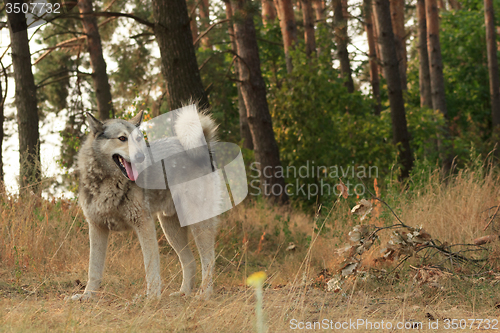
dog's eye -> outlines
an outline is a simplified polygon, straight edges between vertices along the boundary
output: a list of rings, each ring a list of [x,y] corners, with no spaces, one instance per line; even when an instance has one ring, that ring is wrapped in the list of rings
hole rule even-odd
[[[123,142],[127,141],[127,137],[123,136],[120,136],[118,139]]]

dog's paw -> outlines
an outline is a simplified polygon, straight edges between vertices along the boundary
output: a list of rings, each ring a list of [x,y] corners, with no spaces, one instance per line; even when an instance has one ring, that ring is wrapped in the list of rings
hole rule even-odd
[[[83,302],[88,301],[92,299],[94,295],[94,293],[88,292],[81,294],[76,294],[72,296],[69,296],[65,297],[65,301],[81,301]]]
[[[213,291],[210,287],[210,289],[204,290],[200,290],[196,293],[195,298],[198,300],[209,300],[213,293]]]

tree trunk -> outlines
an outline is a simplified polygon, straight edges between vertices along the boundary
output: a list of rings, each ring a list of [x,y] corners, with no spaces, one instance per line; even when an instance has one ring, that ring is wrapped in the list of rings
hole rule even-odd
[[[259,163],[261,189],[265,197],[276,203],[284,203],[289,199],[285,189],[285,182],[283,176],[279,172],[281,165],[278,146],[275,139],[266,96],[266,87],[261,73],[259,53],[253,19],[254,14],[248,0],[233,0],[232,5],[237,19],[234,23],[236,42],[239,57],[238,64],[243,98],[246,106],[248,121],[253,140],[255,151],[255,160]]]
[[[375,0],[375,10],[379,25],[379,40],[381,48],[384,73],[387,81],[389,99],[390,103],[393,134],[394,143],[398,146],[402,166],[401,177],[404,179],[408,177],[413,165],[413,158],[410,146],[409,138],[409,134],[407,126],[403,96],[403,92],[397,58],[397,54],[391,19],[390,5],[389,0]]]
[[[347,88],[350,93],[354,92],[354,84],[352,80],[351,62],[349,59],[349,53],[347,50],[348,39],[347,32],[347,17],[343,12],[348,10],[344,6],[343,0],[333,0],[333,9],[334,15],[333,20],[335,27],[335,40],[337,44],[337,56],[339,57],[340,65],[340,72],[345,82],[344,84]]]
[[[3,91],[1,81],[1,76],[0,79],[0,193],[1,193],[4,187],[4,178],[3,163],[2,146],[4,138],[4,127],[3,129],[4,121],[4,108]]]
[[[278,14],[283,40],[286,62],[287,72],[290,73],[293,71],[293,67],[292,60],[290,53],[293,49],[297,40],[297,28],[295,20],[293,5],[291,0],[275,0],[276,7]]]
[[[12,13],[7,13],[11,44],[11,51],[15,84],[15,103],[17,110],[18,133],[19,141],[20,169],[20,182],[21,192],[25,192],[27,186],[31,186],[31,190],[36,193],[39,184],[41,180],[41,173],[39,131],[39,120],[37,104],[36,89],[32,72],[31,57],[27,32],[26,19],[24,13],[16,14]],[[14,4],[16,0],[8,0],[8,3]]]
[[[317,28],[324,26],[326,23],[326,19],[325,14],[326,16],[325,4],[323,0],[312,0],[312,4],[315,14],[316,20],[316,24],[315,24]],[[321,46],[322,45],[317,45],[317,56],[319,57],[323,54],[324,50]]]
[[[209,6],[209,0],[202,0],[198,3],[200,4],[199,11],[199,13],[202,30],[205,31],[210,27]],[[203,48],[207,49],[211,49],[212,47],[210,39],[207,33],[201,40],[201,44]]]
[[[369,50],[369,58],[370,78],[372,89],[373,96],[375,103],[374,113],[379,116],[381,112],[380,86],[379,73],[377,60],[376,47],[374,28],[372,18],[372,0],[364,0],[363,3],[364,7],[365,19],[365,31],[366,31]]]
[[[264,26],[266,26],[270,23],[274,22],[276,18],[277,14],[276,9],[272,0],[262,0],[262,18]]]
[[[198,33],[197,18],[196,7],[197,1],[195,0],[187,0],[188,12],[190,15],[190,27],[191,29],[193,42],[197,40],[199,32]]]
[[[372,20],[374,28],[373,30],[375,42],[376,42],[375,48],[378,62],[380,63],[382,58],[380,47],[378,32],[379,34],[379,28],[377,15],[375,13],[375,5],[373,1],[373,0],[372,1]],[[384,77],[384,73],[383,68],[382,66],[378,66],[380,76]]]
[[[254,149],[253,141],[248,122],[246,106],[243,98],[242,91],[241,83],[237,82],[238,101],[239,117],[240,131],[240,135],[243,140],[243,147],[250,150]],[[233,51],[237,54],[237,47],[235,38],[235,34],[233,26],[233,15],[231,3],[229,1],[225,3],[226,12],[226,16],[229,20],[228,31],[229,33]],[[235,68],[236,76],[239,77],[237,65]]]
[[[493,0],[484,0],[485,21],[488,63],[489,73],[490,95],[492,111],[492,135],[494,143],[497,145],[495,153],[498,157],[500,150],[500,90],[499,73],[497,55],[497,48]]]
[[[152,0],[155,24],[154,29],[154,33],[160,50],[162,66],[162,72],[166,82],[167,100],[169,109],[173,110],[179,108],[185,103],[191,100],[197,101],[200,108],[209,108],[209,102],[203,87],[193,44],[186,3],[185,0]]]
[[[316,54],[316,46],[314,33],[314,22],[313,15],[312,0],[302,0],[302,8],[304,28],[304,32],[306,48],[306,55],[309,57],[314,54]]]
[[[428,55],[427,44],[427,29],[425,5],[425,0],[417,0],[417,9],[418,31],[418,41],[419,63],[419,77],[420,99],[420,103],[421,107],[425,107],[432,108],[432,100],[431,87],[429,59]]]
[[[101,40],[98,28],[96,17],[92,15],[93,11],[93,5],[92,0],[79,0],[78,3],[79,11],[82,15],[82,22],[85,34],[86,34],[88,48],[92,70],[92,78],[97,101],[99,117],[102,120],[108,119],[114,116],[114,111],[112,101],[111,91],[106,70],[106,65],[103,56]]]
[[[407,78],[406,80],[407,61],[406,38],[404,14],[404,8],[405,0],[390,0],[391,14],[391,20],[395,37],[396,43],[396,49],[399,63],[399,67],[402,87],[405,91],[407,88]]]
[[[451,168],[453,157],[451,151],[444,151],[443,140],[447,140],[450,136],[449,131],[446,103],[443,70],[439,37],[439,17],[437,4],[437,0],[426,0],[425,4],[426,8],[427,36],[427,44],[430,67],[431,92],[433,109],[438,110],[442,113],[446,120],[446,123],[442,131],[444,138],[438,138],[438,149],[443,159],[443,167],[445,171],[449,171]]]
[[[446,5],[444,1],[445,0],[438,0],[437,5],[438,9],[445,10],[446,10]]]
[[[324,0],[313,0],[312,3],[313,8],[314,8],[316,19],[316,21],[321,21],[325,19],[325,5],[323,1]]]
[[[427,43],[430,66],[432,104],[435,110],[439,110],[447,118],[447,111],[445,98],[445,94],[443,72],[443,67],[441,55],[439,36],[439,20],[437,4],[436,0],[425,0],[426,11],[427,33]]]
[[[335,36],[336,41],[337,45],[337,53],[340,63],[341,75],[345,82],[344,84],[347,88],[350,93],[354,92],[354,86],[352,76],[352,71],[350,65],[350,61],[348,52],[347,47],[348,43],[347,26],[347,18],[344,14],[344,7],[343,0],[334,0],[333,4],[334,6],[334,14]]]

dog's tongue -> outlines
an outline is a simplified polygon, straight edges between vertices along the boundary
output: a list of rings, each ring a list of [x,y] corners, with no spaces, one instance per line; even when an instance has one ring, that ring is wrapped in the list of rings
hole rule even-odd
[[[135,181],[137,178],[138,173],[137,172],[128,161],[124,160],[123,159],[123,163],[126,169],[127,174],[129,178],[131,181]]]

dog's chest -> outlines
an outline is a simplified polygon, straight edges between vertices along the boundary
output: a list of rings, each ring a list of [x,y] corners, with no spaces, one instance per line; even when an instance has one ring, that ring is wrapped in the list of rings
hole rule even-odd
[[[149,216],[148,210],[143,199],[143,192],[138,188],[131,186],[125,181],[117,181],[111,179],[103,181],[98,187],[89,187],[83,188],[80,201],[85,214],[90,222],[113,231],[120,231],[130,229],[131,227],[138,226]]]

